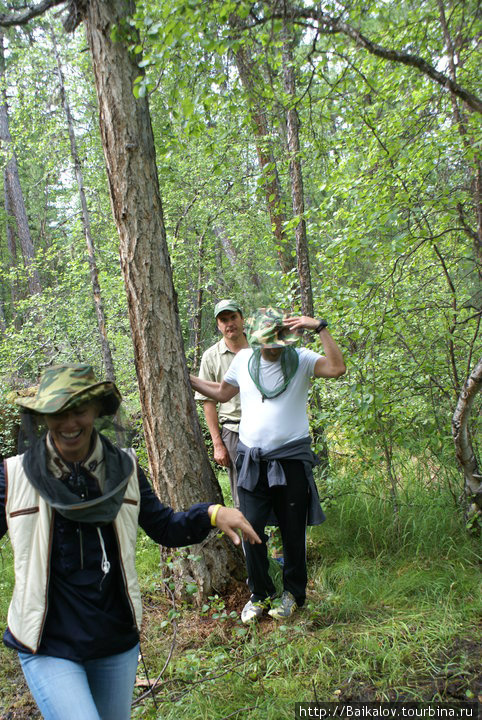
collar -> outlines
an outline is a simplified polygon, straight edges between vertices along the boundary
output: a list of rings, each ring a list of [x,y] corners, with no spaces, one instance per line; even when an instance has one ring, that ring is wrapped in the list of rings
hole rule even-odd
[[[105,470],[104,451],[100,436],[96,431],[94,431],[90,449],[86,458],[78,463],[67,463],[60,455],[57,450],[49,432],[46,437],[47,457],[47,467],[50,473],[56,478],[62,481],[71,474],[73,465],[78,469],[83,468],[91,475],[95,477],[102,491],[104,489],[105,481]]]
[[[100,497],[82,500],[62,480],[67,465],[48,441],[45,435],[32,444],[23,456],[23,467],[30,483],[51,507],[69,520],[90,523],[98,526],[113,522],[122,504],[130,475],[134,469],[133,459],[128,453],[118,449],[105,437],[96,433],[95,442],[85,462],[93,468],[95,463],[94,473],[100,473],[100,468],[104,468],[105,476]]]
[[[229,349],[227,345],[224,337],[223,336],[219,342],[219,348],[220,354],[222,354],[229,353],[234,355],[236,354],[234,350]]]
[[[222,354],[229,353],[233,355],[236,355],[238,351],[231,350],[227,345],[224,337],[222,337],[218,343],[219,351]],[[250,345],[246,345],[246,347],[242,348],[240,348],[240,350],[245,349],[250,349]],[[246,335],[244,332],[243,334],[246,339]]]

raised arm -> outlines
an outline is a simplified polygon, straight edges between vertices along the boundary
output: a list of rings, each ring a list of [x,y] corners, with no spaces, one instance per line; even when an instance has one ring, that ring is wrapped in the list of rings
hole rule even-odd
[[[340,349],[325,326],[319,332],[319,337],[323,346],[324,356],[318,359],[315,365],[314,372],[315,377],[335,378],[341,376],[346,372],[346,368],[342,354]],[[284,324],[288,326],[293,330],[307,329],[312,331],[316,330],[320,323],[319,319],[302,316],[300,317],[292,317],[284,320]]]
[[[239,391],[239,388],[225,382],[224,380],[220,383],[204,380],[196,376],[190,375],[190,382],[194,390],[199,392],[205,396],[222,403],[226,402],[233,398]]]

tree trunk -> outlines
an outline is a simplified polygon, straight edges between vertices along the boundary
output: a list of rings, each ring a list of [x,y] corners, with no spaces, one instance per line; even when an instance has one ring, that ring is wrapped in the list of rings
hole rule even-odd
[[[213,232],[215,236],[218,240],[223,250],[226,257],[232,268],[235,268],[238,262],[238,257],[236,249],[233,244],[231,239],[225,229],[219,225],[215,225],[213,228]]]
[[[303,181],[300,154],[299,129],[299,118],[295,103],[296,99],[295,74],[294,70],[292,46],[292,30],[285,19],[284,24],[283,64],[284,90],[291,99],[286,116],[288,149],[290,161],[290,174],[293,214],[298,220],[295,230],[297,265],[300,287],[302,314],[312,317],[314,313],[308,246],[306,230]]]
[[[219,225],[213,226],[213,232],[224,252],[232,268],[235,269],[239,262],[237,251],[231,239],[225,229],[225,228],[218,224]],[[244,262],[249,270],[250,274],[250,279],[252,283],[257,289],[261,289],[261,281],[259,276],[253,267],[251,260],[245,260]]]
[[[141,56],[130,55],[126,46],[139,40],[127,20],[134,10],[134,3],[129,0],[91,0],[85,4],[78,1],[77,10],[82,13],[92,57],[99,105],[100,128],[107,169],[112,207],[120,241],[120,260],[125,283],[150,472],[156,489],[162,499],[180,510],[199,500],[222,502],[222,495],[209,463],[198,421],[192,392],[189,384],[161,205],[153,137],[147,99],[133,97],[134,80],[141,72],[137,64]],[[202,561],[184,560],[182,568],[183,577],[193,577],[198,586],[198,600],[226,586],[234,569],[243,566],[240,553],[235,553],[225,540],[214,537],[204,545]]]
[[[6,222],[6,236],[10,267],[14,270],[14,276],[11,283],[10,290],[12,315],[14,326],[18,331],[21,326],[20,318],[17,314],[17,303],[20,296],[18,284],[17,260],[16,237],[14,223],[12,221],[9,194],[9,186],[7,177],[6,167],[3,174],[4,176],[4,203]],[[3,126],[2,113],[2,106],[0,106],[0,141],[3,141],[2,124]]]
[[[465,495],[467,503],[467,518],[474,528],[479,524],[479,531],[482,524],[482,475],[473,448],[468,430],[468,423],[472,406],[476,396],[482,386],[482,357],[467,379],[461,392],[452,420],[452,432],[455,444],[456,455],[464,473],[465,485]]]
[[[283,207],[283,202],[280,182],[275,159],[271,144],[266,108],[260,106],[256,86],[263,86],[258,77],[258,72],[247,47],[242,45],[235,53],[235,59],[240,78],[247,98],[256,137],[256,147],[260,169],[266,175],[264,189],[272,230],[276,239],[278,258],[282,272],[287,274],[294,268],[292,256],[289,250],[289,245],[284,228],[286,217]],[[230,25],[235,29],[239,27],[241,21],[235,14],[230,17]]]
[[[194,312],[194,349],[193,366],[197,372],[200,366],[201,354],[201,341],[202,319],[203,294],[204,278],[205,232],[199,234],[198,243],[198,271],[196,297]]]
[[[70,143],[72,162],[73,162],[81,206],[83,230],[86,241],[91,281],[99,331],[102,353],[105,369],[105,379],[115,383],[115,373],[112,355],[107,334],[105,316],[100,287],[94,245],[91,230],[90,216],[87,203],[83,180],[82,168],[78,152],[72,116],[65,88],[65,84],[61,61],[53,29],[51,35],[57,66],[61,99],[67,122]]]
[[[4,46],[3,42],[4,34],[0,30],[0,82],[2,86],[2,95],[0,105],[0,139],[4,147],[7,160],[4,172],[5,184],[5,196],[9,198],[7,203],[8,209],[7,222],[11,233],[14,233],[20,242],[24,263],[27,273],[28,286],[30,295],[41,292],[40,278],[37,269],[33,266],[35,258],[35,252],[30,232],[24,200],[19,178],[17,163],[9,128],[5,70]]]
[[[4,310],[4,301],[2,297],[0,297],[0,333],[5,336],[6,330],[6,324]]]

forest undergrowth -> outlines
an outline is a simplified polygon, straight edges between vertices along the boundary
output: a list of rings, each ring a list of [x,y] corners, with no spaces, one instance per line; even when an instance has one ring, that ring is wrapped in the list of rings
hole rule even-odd
[[[469,536],[448,492],[431,484],[429,488],[407,479],[395,516],[391,502],[360,478],[346,477],[341,473],[327,495],[325,524],[308,531],[309,586],[307,604],[285,624],[277,624],[267,616],[253,626],[243,627],[238,616],[249,595],[247,585],[236,583],[223,596],[213,595],[198,609],[188,602],[174,603],[163,579],[169,571],[166,565],[160,573],[158,548],[142,534],[138,540],[138,568],[144,598],[145,614],[133,718],[211,720],[233,718],[275,720],[294,717],[295,702],[402,701],[446,702],[482,699],[481,673],[482,661],[479,539]],[[2,647],[0,651],[0,720],[34,720],[40,717],[26,688],[15,654]],[[1,623],[4,627],[12,580],[11,554],[6,538],[1,545],[0,586]],[[280,582],[280,565],[271,561],[276,581]],[[221,473],[223,491],[229,486]],[[155,692],[148,690],[156,682]]]

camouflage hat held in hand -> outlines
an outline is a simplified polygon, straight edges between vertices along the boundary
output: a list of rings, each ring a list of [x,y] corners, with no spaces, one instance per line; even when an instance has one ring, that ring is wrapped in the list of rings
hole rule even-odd
[[[122,400],[121,396],[114,382],[97,382],[92,367],[87,364],[70,364],[48,367],[43,373],[35,397],[17,397],[15,402],[26,411],[41,414],[53,414],[66,411],[84,403],[94,400],[98,402],[101,408],[100,415],[111,415],[115,414]]]
[[[289,346],[298,341],[300,336],[297,331],[292,331],[289,327],[284,325],[284,320],[289,316],[278,308],[269,307],[265,308],[260,308],[253,317],[248,318],[245,324],[245,328],[248,342],[254,348],[258,347],[273,348]]]

